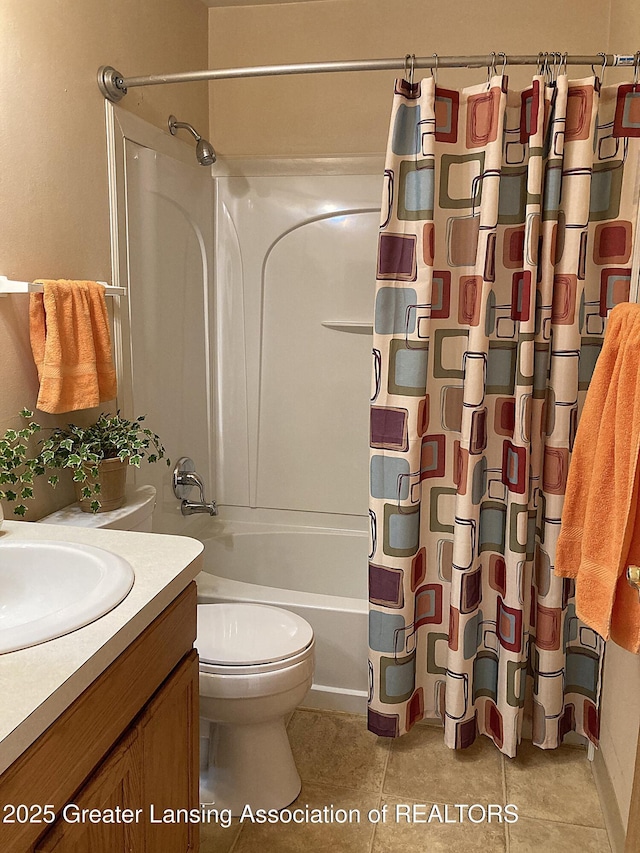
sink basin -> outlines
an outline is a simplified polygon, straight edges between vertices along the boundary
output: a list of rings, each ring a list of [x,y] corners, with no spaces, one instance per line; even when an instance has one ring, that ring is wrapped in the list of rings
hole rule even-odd
[[[112,609],[126,597],[134,582],[134,574],[130,565],[121,557],[98,547],[66,542],[42,540],[24,540],[0,544],[0,653],[14,651],[64,635],[97,619]]]

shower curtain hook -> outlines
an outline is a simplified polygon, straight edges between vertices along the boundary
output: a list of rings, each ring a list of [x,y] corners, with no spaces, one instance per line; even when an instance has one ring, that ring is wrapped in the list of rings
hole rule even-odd
[[[537,76],[541,76],[543,73],[544,54],[541,50],[538,54],[537,67]]]
[[[495,72],[496,68],[496,52],[492,51],[490,55],[491,57],[491,62],[487,66],[487,89],[491,88],[490,87],[491,78]]]
[[[435,65],[430,68],[432,76],[434,80],[434,85],[437,85],[437,80],[438,64],[439,58],[437,53],[433,53],[433,57],[435,60]],[[435,71],[433,70],[435,66]]]
[[[600,83],[603,84],[604,82],[604,74],[607,63],[607,59],[606,54],[602,52],[598,52],[597,56],[602,57],[602,65],[600,71]],[[593,63],[591,66],[592,72],[596,77],[596,73],[595,71]]]
[[[500,52],[499,51],[498,56],[502,57],[503,63],[502,65],[501,76],[504,76],[505,74],[508,62],[508,58],[505,52]]]
[[[545,51],[544,54],[544,61],[542,73],[545,79],[545,86],[550,82],[550,72],[549,57],[549,53]]]
[[[638,84],[638,80],[640,65],[640,50],[635,52],[634,59],[634,72],[633,81],[634,87]]]
[[[555,51],[550,54],[553,58],[553,62],[551,70],[551,81],[555,86],[559,72],[559,64],[561,61],[561,54]]]
[[[414,76],[415,58],[415,54],[405,54],[404,73],[405,79],[412,87]],[[410,60],[410,66],[408,65]]]
[[[561,54],[561,59],[559,68],[558,75],[562,74],[562,75],[566,76],[568,72],[567,68],[568,64],[568,52],[566,51]]]

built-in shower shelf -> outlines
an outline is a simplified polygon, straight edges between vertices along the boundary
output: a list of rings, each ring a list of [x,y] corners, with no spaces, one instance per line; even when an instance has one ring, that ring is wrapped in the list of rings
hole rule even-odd
[[[336,321],[324,321],[320,324],[324,327],[335,330],[345,332],[356,334],[373,334],[373,323],[334,320]]]
[[[5,276],[0,275],[0,297],[12,293],[32,293],[43,292],[43,285],[40,283],[12,280],[9,279]],[[105,285],[105,296],[126,295],[126,288],[117,286],[112,286],[103,281],[97,283]]]

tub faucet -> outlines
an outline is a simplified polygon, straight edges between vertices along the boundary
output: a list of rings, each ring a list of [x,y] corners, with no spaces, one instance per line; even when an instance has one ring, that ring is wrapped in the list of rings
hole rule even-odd
[[[184,456],[178,460],[173,472],[173,490],[175,495],[181,502],[181,513],[186,516],[191,514],[208,512],[212,516],[217,515],[216,501],[207,502],[205,498],[203,481],[197,473],[192,459]],[[200,501],[190,501],[187,497],[193,487],[199,488]]]

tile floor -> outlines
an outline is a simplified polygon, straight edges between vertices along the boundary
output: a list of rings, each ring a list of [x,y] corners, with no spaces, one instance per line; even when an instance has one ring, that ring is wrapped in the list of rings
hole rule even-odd
[[[290,853],[324,851],[335,853],[442,853],[541,853],[611,853],[603,818],[585,750],[569,747],[546,753],[524,742],[516,759],[504,758],[486,738],[479,738],[471,748],[457,753],[443,746],[441,729],[424,725],[414,727],[410,734],[397,740],[379,738],[367,731],[365,717],[343,713],[298,709],[290,719],[288,731],[303,787],[293,807],[351,809],[352,821],[347,823],[261,824],[234,821],[231,827],[202,825],[200,853]],[[471,809],[460,822],[455,804],[492,804],[494,815],[506,804],[517,805],[518,821],[510,824],[494,819],[482,821],[482,808]],[[384,813],[387,819],[374,824],[367,816]],[[405,815],[415,807],[415,821],[408,822]]]

